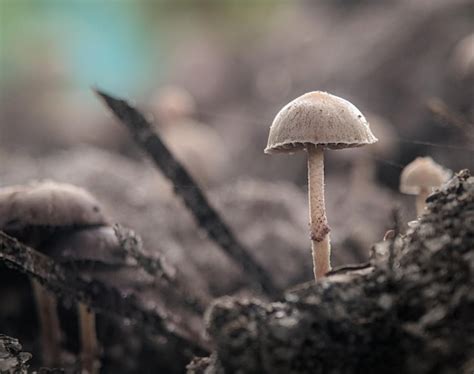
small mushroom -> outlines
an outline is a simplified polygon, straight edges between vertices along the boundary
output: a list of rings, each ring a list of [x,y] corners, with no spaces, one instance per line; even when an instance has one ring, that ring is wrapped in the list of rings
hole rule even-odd
[[[49,181],[8,187],[0,189],[0,229],[38,250],[47,254],[55,236],[81,229],[105,225],[107,221],[96,199],[86,191],[73,185],[61,184]],[[60,363],[61,348],[60,325],[57,312],[56,297],[33,278],[32,285],[37,305],[41,329],[41,342],[43,363],[48,366],[53,366]],[[97,371],[95,362],[98,355],[98,347],[95,329],[95,315],[79,302],[78,309],[82,350],[82,368],[91,374]]]
[[[474,73],[474,32],[465,37],[457,43],[452,55],[451,60],[452,69],[455,75],[459,78],[465,78],[472,77]]]
[[[364,117],[354,105],[343,99],[325,92],[316,91],[304,94],[283,107],[276,116],[271,126],[267,146],[264,153],[291,153],[302,150],[306,150],[308,154],[308,185],[310,220],[314,273],[316,279],[322,277],[331,269],[330,262],[330,242],[329,235],[330,229],[327,222],[324,199],[324,149],[339,149],[363,146],[377,141]]]
[[[183,88],[171,85],[160,88],[152,95],[151,102],[151,109],[154,115],[165,125],[178,121],[192,117],[196,109],[196,104],[193,96]]]
[[[167,276],[162,278],[156,268],[145,268],[129,251],[131,246],[135,246],[134,251],[142,252],[141,244],[126,244],[124,250],[123,237],[126,231],[117,234],[116,229],[110,226],[101,226],[63,233],[55,237],[49,248],[49,252],[52,257],[60,259],[63,266],[73,266],[85,279],[94,279],[119,291],[123,295],[132,295],[139,304],[147,310],[161,310],[169,323],[191,338],[203,343],[202,307],[210,301],[204,291],[197,295],[189,289],[187,284],[183,284],[176,276],[176,270],[166,264],[164,270]],[[84,325],[91,324],[91,329],[81,329],[81,333],[93,332],[94,319],[88,319],[87,308],[79,309],[79,318],[84,318]],[[107,349],[104,354],[109,358],[115,355],[114,349],[115,341],[108,340],[103,342]],[[94,342],[94,339],[82,339],[86,342]],[[170,344],[169,349],[176,350],[175,346]],[[122,348],[131,342],[127,342],[122,344]],[[140,348],[134,343],[135,349]],[[83,348],[83,353],[88,351]]]
[[[177,158],[182,162],[201,185],[206,186],[212,185],[221,178],[226,169],[226,153],[223,146],[224,142],[219,133],[212,127],[193,119],[196,109],[196,104],[192,95],[183,88],[174,86],[160,88],[152,97],[150,108],[152,112],[158,120],[161,135],[166,144]]]
[[[425,202],[428,195],[432,192],[433,188],[438,187],[449,179],[451,172],[440,165],[433,161],[432,157],[418,157],[404,168],[400,177],[400,192],[405,194],[416,195],[416,210],[418,216],[422,215],[425,207]]]

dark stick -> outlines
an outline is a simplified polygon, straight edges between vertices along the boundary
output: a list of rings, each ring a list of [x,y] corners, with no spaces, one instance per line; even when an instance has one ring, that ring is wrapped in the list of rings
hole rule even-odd
[[[154,311],[147,310],[142,307],[134,295],[124,296],[116,289],[98,281],[86,281],[82,279],[73,272],[67,270],[57,262],[0,231],[0,262],[4,262],[8,267],[33,277],[61,298],[72,298],[75,302],[80,301],[90,307],[94,311],[99,311],[105,314],[126,318],[136,322],[146,330],[167,337],[169,344],[174,344],[181,349],[186,346],[192,354],[201,354],[206,351],[177,327],[171,331],[168,326],[173,325],[172,321]]]
[[[182,198],[186,206],[194,216],[198,225],[207,232],[208,236],[232,259],[240,266],[245,273],[249,275],[256,286],[272,297],[277,297],[279,292],[268,273],[256,261],[238,240],[216,211],[211,207],[204,194],[187,171],[177,160],[164,144],[156,132],[154,132],[152,126],[139,111],[129,105],[126,101],[115,98],[99,90],[94,90],[120,121],[128,128],[136,142],[147,152],[166,177],[173,183],[176,194]]]

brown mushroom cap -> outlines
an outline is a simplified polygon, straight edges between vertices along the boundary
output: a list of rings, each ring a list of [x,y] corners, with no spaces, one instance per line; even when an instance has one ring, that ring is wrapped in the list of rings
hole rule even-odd
[[[427,189],[431,190],[433,187],[437,187],[444,183],[450,176],[450,171],[433,161],[432,157],[418,157],[404,168],[400,177],[400,191],[403,193],[416,195],[420,193],[422,189]]]
[[[0,189],[0,229],[7,231],[13,230],[17,231],[25,228],[37,226],[59,227],[76,226],[89,226],[105,224],[107,220],[98,201],[89,193],[85,190],[76,186],[48,181],[30,183],[29,184],[6,187]]]
[[[377,139],[370,130],[368,122],[358,109],[348,101],[325,92],[316,91],[307,93],[297,98],[282,108],[275,118],[270,129],[268,143],[264,153],[290,153],[304,149],[309,145],[314,145],[334,149],[338,149],[361,146],[374,143]]]

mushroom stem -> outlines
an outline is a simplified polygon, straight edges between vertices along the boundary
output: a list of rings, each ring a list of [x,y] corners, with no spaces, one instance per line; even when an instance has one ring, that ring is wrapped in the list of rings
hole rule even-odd
[[[35,299],[40,327],[40,341],[42,353],[42,359],[43,365],[52,367],[53,366],[60,365],[61,357],[61,332],[59,319],[57,311],[57,304],[56,297],[48,291],[35,279],[31,279],[31,283]]]
[[[426,203],[426,198],[429,196],[430,192],[428,188],[422,188],[416,198],[416,209],[417,215],[418,217],[422,215],[424,211]]]
[[[330,263],[330,242],[329,235],[330,229],[328,225],[325,209],[324,194],[324,156],[322,147],[308,146],[307,150],[308,154],[308,188],[309,200],[310,230],[312,243],[313,265],[314,274],[316,279],[323,277],[331,268]]]
[[[81,364],[82,372],[86,372],[89,374],[95,374],[99,373],[99,363],[97,360],[99,356],[99,346],[96,334],[95,315],[85,304],[79,302],[78,307],[79,323],[81,343]]]

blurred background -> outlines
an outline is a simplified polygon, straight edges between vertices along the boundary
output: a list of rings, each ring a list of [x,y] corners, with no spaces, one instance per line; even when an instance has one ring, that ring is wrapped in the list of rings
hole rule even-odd
[[[307,219],[305,155],[271,156],[263,154],[272,118],[284,104],[307,91],[323,90],[350,100],[365,114],[380,143],[364,148],[326,152],[327,211],[333,239],[333,262],[337,265],[366,261],[371,246],[392,226],[390,215],[394,206],[400,206],[404,223],[415,218],[414,197],[398,193],[399,178],[402,168],[418,156],[428,156],[452,171],[474,167],[474,0],[329,0],[309,1],[257,0],[144,1],[109,0],[0,0],[0,186],[23,183],[36,179],[51,179],[81,185],[98,197],[114,220],[134,229],[143,237],[147,251],[161,253],[182,272],[192,292],[204,294],[207,299],[231,293],[251,292],[239,269],[197,230],[191,217],[173,196],[172,189],[90,90],[93,86],[130,100],[147,114],[173,152],[187,166],[227,222],[283,288],[312,278]],[[17,327],[25,316],[16,315],[21,306],[1,309],[0,328],[35,344],[31,334]]]

